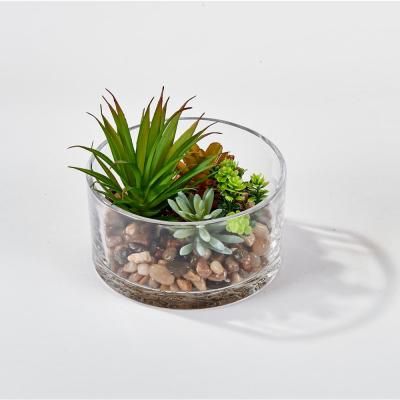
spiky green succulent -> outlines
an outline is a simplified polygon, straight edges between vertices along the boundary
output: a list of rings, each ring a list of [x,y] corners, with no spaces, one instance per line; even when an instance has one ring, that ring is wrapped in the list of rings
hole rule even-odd
[[[255,204],[259,203],[260,202],[267,196],[268,192],[266,188],[266,186],[270,183],[265,180],[265,179],[262,174],[252,174],[250,178],[250,180],[247,184],[247,188],[249,195],[249,201],[254,203]]]
[[[152,117],[150,107],[151,102],[143,112],[135,146],[133,142],[130,130],[124,114],[114,95],[110,92],[114,102],[114,107],[104,98],[112,115],[114,127],[101,111],[100,119],[92,115],[98,122],[107,140],[111,153],[111,157],[93,148],[84,146],[71,146],[82,148],[92,153],[103,173],[90,169],[72,167],[93,177],[97,186],[96,190],[103,194],[109,201],[121,208],[140,215],[149,217],[157,215],[166,205],[166,200],[180,191],[196,176],[211,167],[215,157],[207,157],[194,168],[184,173],[176,171],[180,161],[189,149],[200,140],[211,133],[206,131],[212,124],[203,129],[196,131],[201,118],[197,120],[175,141],[179,120],[184,111],[190,109],[187,105],[190,99],[168,118],[166,117],[168,98],[164,104],[162,92]]]
[[[194,251],[201,256],[205,256],[209,250],[224,254],[232,254],[232,251],[226,244],[242,243],[243,239],[235,235],[228,235],[223,233],[225,230],[225,223],[218,223],[206,225],[191,226],[180,228],[174,228],[173,236],[178,239],[182,239],[189,242],[180,248],[180,255],[188,255]],[[201,221],[215,218],[221,214],[222,210],[218,209],[211,211],[214,198],[214,191],[210,188],[205,191],[203,197],[197,194],[188,197],[181,191],[174,200],[169,199],[168,202],[171,208],[186,221]]]
[[[252,231],[251,225],[250,222],[250,216],[248,215],[243,215],[232,219],[227,220],[226,229],[228,232],[235,233],[241,235],[249,235]],[[233,215],[236,213],[232,212],[226,215],[230,216],[228,215]]]

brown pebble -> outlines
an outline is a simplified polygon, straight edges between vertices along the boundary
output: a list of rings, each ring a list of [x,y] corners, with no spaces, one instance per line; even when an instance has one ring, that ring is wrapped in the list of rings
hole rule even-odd
[[[170,285],[169,290],[172,291],[179,291],[179,286],[178,288],[177,284],[173,283],[174,284]]]
[[[144,277],[140,279],[139,283],[142,285],[146,285],[148,282],[150,278],[148,277],[150,276],[144,276]]]
[[[169,263],[165,260],[161,259],[156,262],[161,265],[166,265]]]
[[[142,275],[145,276],[149,275],[149,271],[150,267],[149,265],[145,263],[142,263],[137,265],[137,272]]]
[[[158,264],[152,264],[150,268],[150,274],[151,278],[161,284],[166,285],[172,285],[175,279],[175,278],[170,272],[167,268],[166,266]]]
[[[132,261],[138,264],[143,263],[150,263],[152,262],[152,258],[149,252],[147,251],[142,251],[144,252],[134,253],[129,255],[128,258],[129,261]]]
[[[225,256],[223,254],[219,253],[214,253],[213,259],[220,262],[221,263],[223,263],[225,258]]]
[[[239,264],[232,256],[228,256],[225,260],[225,267],[229,273],[235,272],[239,271]]]
[[[252,247],[252,250],[256,255],[261,256],[265,255],[267,252],[269,246],[268,245],[267,241],[264,239],[257,238],[255,242]]]
[[[252,261],[252,257],[251,259],[250,253],[247,253],[242,259],[241,264],[242,268],[246,271],[251,271],[253,268]]]
[[[202,278],[191,270],[189,271],[183,275],[184,278],[194,283],[196,282],[200,282]]]
[[[258,240],[258,238],[262,239],[267,239],[265,238],[269,237],[269,231],[267,226],[258,222],[255,225],[254,229],[253,227],[253,233]]]
[[[170,286],[168,285],[162,285],[158,288],[163,291],[168,291],[170,290]]]
[[[151,277],[148,282],[148,286],[151,288],[156,289],[160,287],[160,284],[152,279]]]
[[[129,274],[129,273],[123,270],[123,267],[119,267],[117,271],[117,275],[125,279],[128,278]]]
[[[162,254],[162,258],[167,261],[171,261],[174,260],[177,254],[177,250],[176,247],[169,247],[165,249],[165,250]]]
[[[138,231],[138,227],[137,223],[132,223],[128,225],[127,225],[125,229],[125,233],[129,236],[131,236],[135,235]]]
[[[205,280],[202,278],[201,277],[199,281],[192,281],[193,284],[198,290],[202,291],[207,290],[207,288]]]
[[[252,233],[250,233],[250,234],[244,237],[244,244],[249,247],[252,247],[256,239],[255,235]]]
[[[106,244],[108,248],[112,248],[116,246],[121,244],[122,243],[122,239],[121,236],[108,236],[110,237],[106,237]]]
[[[253,252],[251,252],[249,256],[250,256],[250,261],[253,268],[256,269],[260,267],[261,265],[261,257],[257,255]]]
[[[169,239],[167,242],[166,246],[167,248],[169,247],[173,247],[175,248],[181,245],[182,244],[180,240],[174,239]]]
[[[198,262],[197,260],[196,270],[199,276],[203,278],[208,278],[212,273],[212,272],[207,262],[204,258],[199,258]]]
[[[204,251],[204,253],[202,257],[206,260],[208,260],[211,256],[212,253],[210,249],[206,248]]]
[[[138,267],[136,263],[132,261],[131,261],[124,265],[123,269],[125,272],[132,273],[137,271]]]
[[[235,272],[233,273],[232,273],[230,277],[231,281],[232,284],[241,282],[242,280],[241,275],[240,277],[239,273]]]
[[[128,279],[130,281],[135,283],[139,282],[142,278],[143,276],[139,274],[136,272],[132,274],[131,274]]]
[[[187,292],[192,290],[192,283],[190,281],[180,278],[176,280],[176,282],[180,290],[184,291],[188,291]]]
[[[225,270],[220,274],[216,274],[214,273],[208,277],[208,280],[216,282],[222,281],[226,280],[227,274]]]
[[[220,275],[224,273],[225,271],[222,265],[219,261],[215,260],[210,263],[210,268],[213,272],[216,275]]]

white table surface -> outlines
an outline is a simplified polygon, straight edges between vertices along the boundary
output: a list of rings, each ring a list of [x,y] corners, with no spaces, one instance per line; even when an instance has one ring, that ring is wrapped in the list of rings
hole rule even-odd
[[[205,3],[157,4],[34,4],[0,4],[0,9],[0,106],[2,141],[0,148],[1,177],[0,216],[1,269],[0,290],[0,396],[29,398],[224,397],[307,397],[400,397],[400,326],[399,257],[400,159],[400,3],[216,4]],[[141,306],[109,290],[97,276],[91,262],[84,176],[67,169],[65,165],[86,163],[86,153],[67,149],[68,145],[97,143],[103,139],[94,122],[83,112],[96,110],[105,87],[112,89],[133,116],[164,83],[176,104],[196,93],[196,112],[235,121],[260,131],[274,141],[285,155],[288,164],[287,219],[283,244],[284,268],[269,288],[249,300],[224,308],[199,311],[171,311]]]

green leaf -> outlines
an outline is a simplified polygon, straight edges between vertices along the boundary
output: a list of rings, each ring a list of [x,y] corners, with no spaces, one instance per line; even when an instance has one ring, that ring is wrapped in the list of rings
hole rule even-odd
[[[193,203],[196,214],[199,218],[202,218],[202,210],[201,206],[202,200],[199,194],[195,194],[195,195],[193,199]]]
[[[150,107],[151,101],[147,108],[142,117],[138,135],[137,140],[136,148],[137,158],[137,162],[139,170],[143,173],[144,172],[147,152],[147,143],[149,135],[150,127]]]
[[[183,229],[178,229],[174,232],[173,236],[178,239],[185,239],[194,235],[195,231],[195,229],[191,228],[181,228]]]
[[[189,255],[193,250],[193,244],[191,243],[188,244],[182,247],[181,248],[179,252],[181,256]]]
[[[205,213],[208,214],[210,213],[214,199],[214,190],[212,190],[209,188],[208,188],[203,196],[205,208]]]
[[[224,243],[235,244],[241,243],[244,241],[241,237],[234,235],[230,235],[218,234],[220,235],[215,235],[214,237]]]
[[[209,233],[205,227],[199,227],[198,229],[200,238],[204,241],[207,242],[209,242],[211,238],[210,234]]]

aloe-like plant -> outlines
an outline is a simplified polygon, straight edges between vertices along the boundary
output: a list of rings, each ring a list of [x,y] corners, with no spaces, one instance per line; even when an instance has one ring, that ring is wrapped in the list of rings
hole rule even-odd
[[[166,205],[166,200],[185,188],[192,179],[210,168],[213,164],[215,155],[206,158],[193,168],[185,172],[178,171],[177,166],[189,149],[203,138],[215,132],[205,132],[212,124],[203,129],[197,131],[202,115],[176,140],[179,120],[183,112],[190,109],[187,105],[192,98],[188,100],[175,112],[168,119],[166,115],[168,100],[163,102],[163,89],[152,117],[150,109],[151,101],[142,114],[135,146],[124,114],[114,95],[108,90],[113,99],[114,106],[104,97],[113,119],[114,125],[105,117],[100,107],[100,119],[91,114],[98,122],[107,140],[112,155],[111,157],[91,147],[81,146],[71,146],[81,148],[92,153],[104,174],[90,169],[72,167],[93,177],[99,187],[95,189],[103,194],[109,201],[121,208],[140,215],[150,217],[157,215]]]
[[[232,254],[232,250],[225,244],[243,243],[243,239],[235,235],[224,234],[225,228],[225,224],[218,223],[206,225],[191,226],[180,228],[174,228],[173,236],[178,239],[185,239],[190,242],[181,247],[180,251],[180,255],[188,255],[194,251],[201,256],[205,256],[208,250],[212,250],[219,253],[226,254]],[[168,199],[169,206],[183,219],[187,221],[199,221],[208,220],[218,217],[222,212],[221,208],[211,211],[214,198],[214,190],[211,188],[205,191],[203,198],[198,194],[187,196],[182,192],[179,192],[175,200]]]

